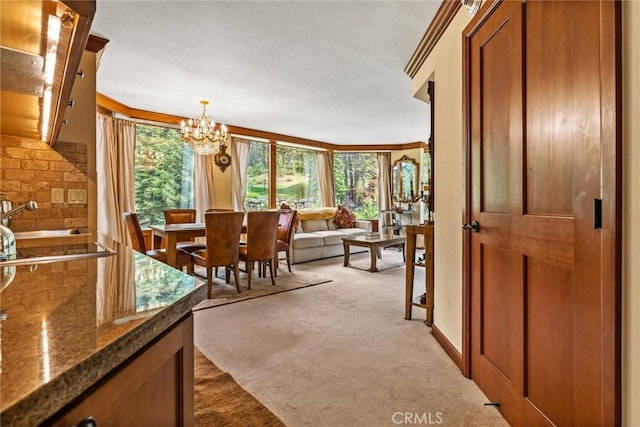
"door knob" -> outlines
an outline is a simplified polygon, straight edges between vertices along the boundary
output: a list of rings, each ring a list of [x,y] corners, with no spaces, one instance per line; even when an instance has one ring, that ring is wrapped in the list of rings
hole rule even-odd
[[[463,225],[463,229],[468,229],[476,233],[480,231],[480,226],[479,222],[474,220],[470,223],[465,224]]]

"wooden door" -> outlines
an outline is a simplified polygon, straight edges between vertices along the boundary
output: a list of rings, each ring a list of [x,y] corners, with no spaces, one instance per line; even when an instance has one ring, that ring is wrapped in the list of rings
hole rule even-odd
[[[471,377],[513,425],[613,425],[619,418],[619,349],[616,303],[620,286],[610,262],[617,264],[615,229],[617,220],[616,141],[616,91],[608,92],[607,85],[616,87],[615,42],[615,6],[612,2],[584,1],[530,1],[500,1],[484,7],[466,31],[468,134],[468,203],[466,217],[479,223],[479,230],[468,229],[467,238]],[[600,224],[602,205],[605,211],[615,213]]]

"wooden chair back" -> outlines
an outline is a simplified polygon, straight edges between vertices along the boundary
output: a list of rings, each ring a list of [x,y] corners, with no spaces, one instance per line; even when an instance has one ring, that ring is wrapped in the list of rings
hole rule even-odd
[[[164,211],[165,224],[172,224],[195,223],[196,221],[196,209],[168,209]]]
[[[288,244],[290,243],[293,233],[293,229],[294,219],[296,214],[296,210],[286,209],[278,211],[280,212],[278,224],[277,240],[284,242]]]
[[[146,253],[147,251],[141,227],[136,213],[128,212],[123,213],[126,224],[131,240],[132,248],[137,251],[142,253]]]

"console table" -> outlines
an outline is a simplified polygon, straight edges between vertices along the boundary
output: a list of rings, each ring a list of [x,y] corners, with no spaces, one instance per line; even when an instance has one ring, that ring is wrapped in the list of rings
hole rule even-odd
[[[430,327],[433,323],[434,293],[433,252],[433,234],[434,228],[433,223],[429,224],[414,225],[410,224],[405,226],[407,251],[406,272],[405,319],[411,320],[413,306],[420,307],[426,309],[426,317],[425,324]],[[421,268],[425,268],[425,279],[426,303],[421,303],[419,300],[415,301],[413,297],[414,279],[416,267]],[[424,261],[416,262],[416,240],[418,235],[424,235]]]

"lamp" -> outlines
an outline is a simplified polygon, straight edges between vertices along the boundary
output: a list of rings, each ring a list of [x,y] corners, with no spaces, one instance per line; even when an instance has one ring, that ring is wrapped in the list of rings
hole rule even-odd
[[[224,172],[231,163],[231,156],[226,152],[229,136],[225,124],[216,124],[215,121],[206,115],[206,108],[208,101],[202,100],[203,111],[200,117],[181,122],[181,130],[180,137],[182,141],[188,143],[191,148],[197,153],[203,155],[209,155],[215,153],[214,160],[217,166]]]

